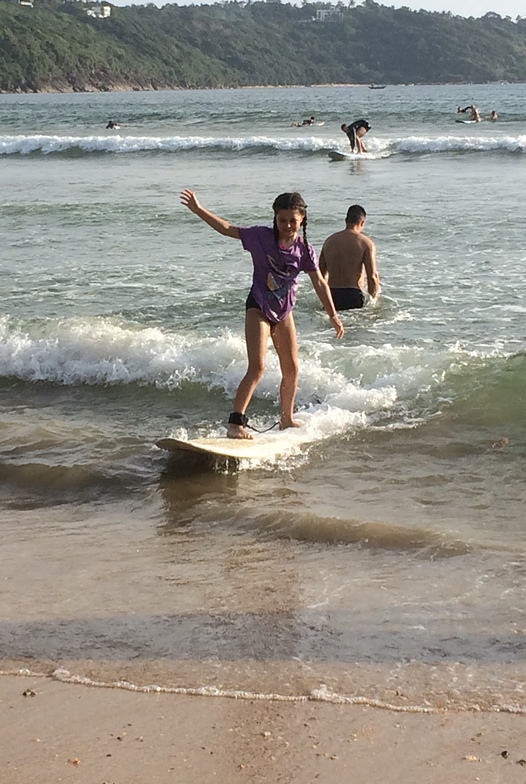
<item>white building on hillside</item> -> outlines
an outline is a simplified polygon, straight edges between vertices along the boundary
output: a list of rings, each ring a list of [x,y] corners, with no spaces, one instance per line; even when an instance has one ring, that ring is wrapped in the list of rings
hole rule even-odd
[[[317,9],[315,18],[317,22],[337,21],[343,18],[343,13],[339,9],[335,8],[329,9]]]
[[[85,10],[87,15],[96,18],[107,18],[111,16],[111,5],[102,4],[98,5],[94,5]]]

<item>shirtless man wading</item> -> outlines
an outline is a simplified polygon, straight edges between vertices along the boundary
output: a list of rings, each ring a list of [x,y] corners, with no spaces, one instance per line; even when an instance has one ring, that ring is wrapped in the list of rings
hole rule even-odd
[[[366,220],[366,212],[360,205],[352,205],[347,212],[345,229],[328,237],[323,245],[319,262],[320,270],[328,282],[337,311],[360,308],[364,306],[365,299],[362,289],[366,276],[368,293],[374,299],[380,292],[380,282],[376,264],[375,243],[363,233]]]

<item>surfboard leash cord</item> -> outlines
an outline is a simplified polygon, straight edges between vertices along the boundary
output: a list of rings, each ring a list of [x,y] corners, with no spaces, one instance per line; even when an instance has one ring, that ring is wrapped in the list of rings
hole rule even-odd
[[[261,433],[266,433],[274,428],[279,425],[279,421],[275,422],[274,424],[267,428],[262,430],[248,424],[248,417],[240,412],[233,412],[229,415],[228,424],[233,424],[248,428],[256,432]]]
[[[268,432],[273,429],[277,426],[279,425],[279,421],[276,421],[274,424],[269,427],[265,429],[259,429],[253,426],[247,424],[246,427],[258,433],[264,433]]]

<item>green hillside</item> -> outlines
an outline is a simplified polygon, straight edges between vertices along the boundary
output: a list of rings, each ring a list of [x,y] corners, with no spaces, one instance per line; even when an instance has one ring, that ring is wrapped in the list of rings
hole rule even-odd
[[[111,17],[100,19],[85,14],[91,4],[53,0],[34,0],[34,8],[0,0],[0,91],[89,90],[222,87],[259,84],[264,85],[383,82],[388,83],[438,83],[451,82],[526,81],[526,19],[511,20],[492,13],[476,20],[446,14],[386,7],[369,0],[360,5],[308,3],[300,7],[278,2],[228,2],[197,6],[148,6],[111,7]],[[316,19],[317,11],[331,10],[333,15],[323,21]]]

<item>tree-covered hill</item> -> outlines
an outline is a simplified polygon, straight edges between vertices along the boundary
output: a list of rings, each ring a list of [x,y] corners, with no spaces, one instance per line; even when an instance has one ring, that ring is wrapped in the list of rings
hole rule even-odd
[[[90,5],[79,1],[34,0],[34,8],[0,0],[0,91],[152,89],[167,87],[221,87],[260,84],[265,85],[378,82],[391,83],[434,83],[447,82],[526,81],[526,19],[511,20],[492,13],[478,19],[467,19],[450,14],[396,9],[367,0],[360,4],[305,3],[300,7],[273,0],[266,2],[224,2],[211,5],[180,6],[176,5],[111,7],[111,17],[100,19],[85,14]],[[316,19],[317,11],[332,11],[326,20]]]

